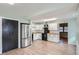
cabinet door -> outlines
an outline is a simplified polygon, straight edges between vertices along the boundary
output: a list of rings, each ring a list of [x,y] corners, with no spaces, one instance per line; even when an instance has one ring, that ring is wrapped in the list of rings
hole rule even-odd
[[[18,47],[18,21],[11,20],[5,19],[3,19],[2,22],[2,49],[3,47],[2,52],[6,52],[7,51]]]
[[[33,39],[36,40],[38,39],[38,35],[37,34],[33,34]]]
[[[59,35],[53,35],[53,41],[55,42],[59,42]]]
[[[48,41],[57,42],[59,42],[59,36],[58,35],[48,34]]]

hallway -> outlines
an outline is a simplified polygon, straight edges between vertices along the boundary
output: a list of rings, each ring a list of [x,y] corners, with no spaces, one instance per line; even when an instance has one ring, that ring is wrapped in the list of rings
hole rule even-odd
[[[76,50],[76,47],[72,45],[65,44],[61,45],[61,44],[47,41],[46,41],[37,40],[33,42],[32,45],[26,48],[16,49],[9,51],[5,53],[2,54],[4,55],[74,55]]]

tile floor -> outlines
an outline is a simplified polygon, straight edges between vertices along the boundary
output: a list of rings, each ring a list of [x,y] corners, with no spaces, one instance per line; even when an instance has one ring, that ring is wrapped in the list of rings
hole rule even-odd
[[[18,49],[20,48],[16,49],[3,53],[3,55],[75,55],[76,53],[76,47],[72,45],[65,44],[61,44],[47,41],[37,40],[33,42],[31,46],[24,48],[22,48]]]

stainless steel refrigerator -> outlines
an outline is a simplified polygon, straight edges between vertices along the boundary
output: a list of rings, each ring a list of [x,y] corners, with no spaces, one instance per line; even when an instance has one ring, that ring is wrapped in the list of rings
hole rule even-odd
[[[21,47],[23,48],[31,45],[32,42],[31,37],[29,24],[23,24],[25,23],[21,24]]]

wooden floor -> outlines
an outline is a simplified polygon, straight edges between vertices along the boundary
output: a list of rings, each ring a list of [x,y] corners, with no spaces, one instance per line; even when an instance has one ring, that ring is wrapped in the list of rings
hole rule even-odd
[[[76,49],[75,50],[76,47],[72,45],[63,44],[50,42],[46,41],[45,41],[38,40],[34,41],[32,45],[28,47],[19,49],[15,49],[7,52],[5,53],[2,54],[4,55],[75,55]]]

